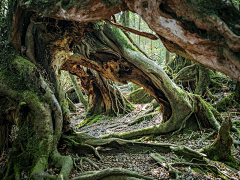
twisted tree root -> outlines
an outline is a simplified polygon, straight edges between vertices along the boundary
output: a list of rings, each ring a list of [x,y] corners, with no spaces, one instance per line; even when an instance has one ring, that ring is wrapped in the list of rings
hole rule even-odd
[[[83,172],[80,176],[70,179],[73,180],[93,180],[100,179],[104,178],[109,179],[109,176],[124,176],[126,180],[133,179],[130,177],[134,177],[149,180],[153,180],[153,178],[141,175],[135,172],[120,168],[110,168],[102,171],[92,171],[84,173]],[[113,179],[115,178],[110,178]]]
[[[85,161],[89,163],[91,165],[98,170],[100,170],[100,168],[93,162],[89,159],[85,157],[80,157],[82,158],[72,158],[74,159],[74,163],[77,162],[79,161],[80,165],[81,168],[79,168],[76,164],[74,164],[76,168],[77,167],[79,169],[81,169],[83,172],[83,169],[82,162]]]

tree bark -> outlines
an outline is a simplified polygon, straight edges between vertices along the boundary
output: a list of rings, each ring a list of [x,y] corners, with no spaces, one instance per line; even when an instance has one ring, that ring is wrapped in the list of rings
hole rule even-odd
[[[84,89],[87,91],[88,95],[88,100],[87,117],[95,116],[100,114],[105,113],[109,115],[114,115],[118,116],[121,114],[130,113],[133,109],[133,107],[129,102],[122,94],[112,81],[106,79],[100,75],[95,71],[86,68],[81,66],[76,66],[71,63],[67,62],[66,62],[62,68],[65,70],[69,70],[69,72],[76,75],[81,79],[81,83]]]
[[[79,100],[83,105],[86,110],[87,110],[87,102],[84,97],[82,92],[77,83],[77,81],[74,76],[69,74],[69,75],[71,79],[75,90]]]
[[[166,61],[165,61],[167,65],[169,63],[170,59],[170,54],[168,50],[166,48]]]
[[[20,0],[19,4],[22,9],[26,9],[39,12],[45,17],[50,17],[64,20],[86,22],[95,21],[105,19],[118,12],[128,10],[135,12],[140,15],[153,31],[156,32],[163,43],[170,52],[178,53],[188,59],[195,60],[206,66],[224,73],[239,81],[240,79],[240,66],[238,53],[240,50],[240,45],[239,34],[240,36],[239,25],[240,13],[232,4],[231,2],[219,0],[215,1],[196,1],[174,0],[163,1],[155,0],[147,0],[143,2],[139,0],[120,0],[116,2],[108,1],[108,4],[103,1],[90,1],[84,4],[80,2],[70,3],[72,1],[59,1],[59,4],[54,0],[39,2],[36,6],[36,2],[30,2],[26,0]],[[20,39],[19,30],[13,32],[12,36],[16,49],[20,50],[19,39]],[[14,20],[14,27],[21,27],[21,8],[20,7],[18,13],[19,17]],[[81,7],[78,11],[74,11],[77,7]],[[87,13],[86,9],[90,9],[91,13]],[[229,13],[224,13],[228,11]]]
[[[134,46],[127,42],[127,41],[123,31],[105,24],[102,31],[95,31],[85,34],[81,43],[80,42],[75,50],[74,49],[75,54],[71,56],[68,63],[75,64],[76,67],[82,65],[95,70],[101,75],[106,78],[117,82],[124,83],[130,81],[143,87],[157,100],[163,113],[163,119],[165,123],[160,125],[153,130],[152,128],[147,128],[141,132],[147,134],[158,133],[164,133],[177,130],[177,129],[181,128],[183,122],[191,116],[193,112],[199,114],[205,114],[207,111],[211,113],[201,118],[204,119],[210,124],[218,130],[220,126],[217,122],[208,106],[204,105],[203,101],[185,92],[184,92],[173,83],[162,69],[153,61],[141,55]],[[195,100],[197,103],[196,107],[194,104]],[[204,106],[201,108],[197,106]]]

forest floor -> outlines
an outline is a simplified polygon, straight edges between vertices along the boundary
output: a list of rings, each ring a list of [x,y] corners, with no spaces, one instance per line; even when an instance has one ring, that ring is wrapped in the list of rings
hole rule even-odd
[[[169,171],[160,165],[150,157],[150,153],[156,153],[156,149],[136,149],[136,151],[119,151],[118,149],[97,147],[98,152],[102,158],[102,161],[97,160],[92,154],[86,154],[85,156],[94,162],[101,169],[114,168],[114,167],[127,169],[155,179],[170,179]],[[81,103],[76,104],[77,109],[77,113],[71,113],[71,125],[75,130],[76,132],[87,133],[93,136],[98,137],[107,134],[123,132],[135,130],[154,125],[157,125],[161,123],[161,112],[148,121],[144,121],[138,124],[130,125],[141,112],[144,111],[146,104],[134,104],[135,110],[130,113],[120,117],[110,117],[103,115],[96,116],[95,123],[79,128],[79,124],[84,120],[85,115],[85,111]],[[143,137],[137,140],[146,143],[168,143],[188,147],[195,150],[199,150],[204,147],[209,145],[216,139],[216,133],[205,141],[205,138],[215,130],[213,129],[202,129],[197,131],[183,130],[173,135],[169,134],[154,136],[149,136]],[[216,178],[213,173],[202,169],[201,170],[189,166],[185,167],[176,167],[177,170],[181,172],[180,179],[184,179],[188,180],[195,179],[222,179],[220,178]],[[240,179],[240,167],[236,169],[227,168],[223,165],[221,165],[214,163],[219,169],[233,178]],[[182,161],[182,159],[178,157],[172,152],[168,153],[158,153],[166,160],[165,164],[178,161]],[[232,145],[232,153],[236,159],[240,162],[240,145]],[[7,150],[0,158],[0,171],[7,161],[9,150]],[[83,162],[83,171],[97,170],[87,162]],[[60,171],[60,169],[54,168],[50,168],[45,171],[56,176]],[[69,178],[75,177],[81,174],[77,169],[73,168]],[[232,118],[234,120],[239,120],[240,118],[238,112],[233,109],[228,110],[234,112]],[[66,154],[76,158],[80,155],[75,153]],[[24,172],[22,174],[22,179],[28,179],[28,175]],[[16,132],[13,131],[13,136],[16,136]],[[233,132],[232,137],[236,136]],[[223,117],[226,113],[222,113]]]
[[[156,152],[154,149],[150,150],[138,150],[135,152],[120,152],[116,149],[106,148],[100,148],[99,146],[98,150],[103,160],[102,162],[99,161],[91,154],[85,156],[90,159],[102,169],[118,167],[138,172],[146,176],[152,177],[156,179],[169,179],[169,174],[168,170],[158,165],[148,154]],[[99,137],[105,134],[125,132],[135,130],[161,123],[161,115],[160,113],[148,121],[143,121],[142,123],[134,125],[130,125],[141,111],[143,111],[145,104],[134,104],[135,110],[129,114],[121,117],[108,117],[103,115],[96,118],[98,118],[94,124],[78,128],[79,123],[83,122],[82,115],[84,110],[81,104],[76,104],[80,113],[77,115],[74,114],[72,118],[72,126],[77,132],[86,133],[96,137]],[[203,139],[216,130],[212,129],[202,129],[202,135],[200,131],[184,130],[174,135],[170,134],[155,136],[142,137],[139,141],[146,143],[168,143],[180,146],[185,146],[195,150],[199,150],[204,147],[210,145],[215,140],[217,133],[208,139]],[[181,179],[222,179],[220,178],[216,178],[213,173],[205,171],[200,172],[194,168],[189,167],[177,167],[177,169],[182,172]],[[223,171],[229,173],[233,178],[240,179],[240,169],[233,171],[228,169],[223,166],[217,165]],[[159,153],[166,159],[166,163],[172,162],[179,158],[173,153]],[[236,159],[240,162],[240,146],[232,146],[232,153]],[[85,171],[95,170],[89,163],[85,163],[83,167]],[[74,170],[70,176],[74,177],[81,173]],[[239,119],[237,114],[233,114],[233,119]],[[73,156],[78,157],[78,154],[70,154]]]
[[[94,120],[95,123],[85,126],[79,128],[79,124],[84,120],[85,111],[81,103],[75,105],[78,109],[77,114],[72,114],[72,122],[71,126],[75,129],[76,132],[87,133],[95,137],[99,137],[105,134],[120,133],[140,129],[146,127],[160,124],[162,120],[161,112],[154,116],[151,120],[147,120],[135,125],[130,124],[145,110],[146,104],[134,104],[135,111],[120,117],[110,117],[102,115],[97,116]],[[97,149],[102,157],[102,162],[98,161],[91,153],[85,156],[90,159],[102,169],[118,167],[138,172],[146,176],[152,177],[156,179],[170,179],[168,170],[160,166],[150,157],[150,153],[156,153],[155,149],[149,150],[136,150],[136,152],[120,151],[116,149],[98,147]],[[173,135],[172,134],[168,134],[156,136],[150,136],[142,137],[136,141],[147,143],[168,143],[188,147],[195,150],[198,150],[213,143],[218,133],[216,133],[208,139],[204,139],[216,130],[212,129],[203,129],[196,131],[187,130],[185,129]],[[189,167],[177,167],[176,169],[182,172],[181,179],[222,179],[220,178],[216,178],[213,173]],[[240,179],[240,167],[236,170],[231,170],[221,165],[216,164],[219,169],[227,173],[233,178]],[[160,155],[166,159],[166,163],[181,161],[173,152],[169,153],[160,153]],[[232,155],[240,162],[240,145],[232,145]],[[223,116],[232,111],[232,120],[240,120],[239,111],[233,108],[221,114]],[[220,92],[215,95],[218,101],[230,93],[228,92]],[[95,170],[89,163],[85,163],[83,167],[85,171]],[[73,170],[70,176],[73,177],[77,176],[80,172]],[[75,157],[79,157],[76,153],[71,155]],[[131,92],[125,92],[122,94],[127,95]],[[234,132],[231,136],[238,136]]]

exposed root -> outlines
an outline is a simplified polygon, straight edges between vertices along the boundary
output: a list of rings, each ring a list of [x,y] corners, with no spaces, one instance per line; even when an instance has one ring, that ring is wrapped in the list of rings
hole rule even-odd
[[[183,162],[177,162],[173,163],[170,163],[171,166],[184,166],[199,167],[206,167],[204,168],[209,169],[216,174],[220,174],[224,176],[225,176],[226,180],[227,178],[230,179],[237,180],[236,178],[232,177],[231,177],[224,172],[222,171],[216,166],[212,164],[201,164],[197,163]]]
[[[84,171],[82,163],[84,162],[82,161],[85,161],[89,163],[91,165],[98,170],[100,170],[100,168],[94,163],[89,159],[85,157],[80,157],[82,158],[73,158],[74,164],[75,167],[83,172]],[[80,169],[76,164],[78,161],[80,165]]]
[[[210,138],[215,134],[216,134],[216,131],[214,131],[207,136],[203,138],[203,141],[205,141]]]
[[[40,180],[44,179],[55,180],[58,178],[54,175],[51,175],[43,171],[34,171],[31,176],[31,178],[38,180],[38,179]]]
[[[132,121],[129,125],[130,126],[137,124],[138,124],[144,121],[148,121],[152,119],[154,116],[155,115],[157,114],[151,113],[150,114],[142,115],[139,117],[138,117]]]
[[[77,109],[75,105],[74,104],[71,99],[70,100],[68,96],[67,98],[70,111],[75,112],[77,111]]]
[[[208,164],[211,162],[208,159],[204,158],[204,163],[200,163],[184,162],[179,162],[169,163],[157,153],[152,153],[149,155],[163,167],[168,169],[171,177],[172,174],[172,178],[178,179],[179,174],[182,174],[172,166],[187,166],[199,168],[204,168],[211,171],[215,174],[225,179],[231,179],[236,180],[236,178],[232,177],[231,177],[224,172],[222,171],[216,166],[211,163],[212,164]]]
[[[76,169],[82,172],[83,172],[83,168],[81,167],[80,169],[79,166],[77,166],[75,158],[73,158],[73,164]]]
[[[201,125],[199,121],[200,119],[207,122],[210,126],[214,127],[218,132],[220,128],[220,125],[218,121],[222,122],[222,118],[216,110],[208,103],[202,100],[200,96],[191,94],[188,94],[188,96],[191,100],[192,101],[191,110],[188,115],[185,116],[183,120],[178,117],[172,116],[168,121],[159,125],[152,126],[141,129],[128,132],[119,133],[113,134],[107,134],[100,137],[103,138],[117,138],[128,139],[139,136],[143,136],[153,134],[162,134],[171,132],[175,131],[174,134],[180,131],[185,128],[187,121],[190,120],[194,112],[198,128],[199,128],[201,132]]]
[[[119,179],[118,176],[124,176],[126,180],[128,180],[132,177],[134,177],[149,180],[153,180],[153,178],[144,176],[139,174],[135,172],[120,168],[110,168],[102,171],[92,171],[84,173],[83,173],[79,176],[72,179],[70,180],[88,180],[105,179],[105,180],[109,179],[109,176],[111,176],[110,180],[115,180],[115,176],[117,176],[116,180],[117,179]]]
[[[174,168],[169,164],[168,163],[164,163],[164,161],[166,161],[160,154],[156,153],[151,153],[150,156],[151,157],[161,165],[159,166],[161,166],[167,169],[169,172],[170,177],[174,179],[179,179],[179,174],[183,174],[181,172]]]
[[[73,166],[73,161],[71,157],[69,156],[62,156],[56,151],[52,154],[54,154],[51,159],[51,164],[58,168],[61,168],[61,170],[58,176],[58,179],[68,179],[69,174]]]
[[[102,161],[102,158],[96,149],[92,146],[88,144],[84,144],[81,146],[85,147],[84,146],[89,148],[93,150],[91,151],[93,151],[96,158]]]

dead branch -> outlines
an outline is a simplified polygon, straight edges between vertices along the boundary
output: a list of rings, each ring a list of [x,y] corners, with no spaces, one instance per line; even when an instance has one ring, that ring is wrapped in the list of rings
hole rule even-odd
[[[105,19],[104,21],[108,23],[113,26],[121,29],[135,34],[140,36],[148,38],[152,40],[157,40],[159,39],[156,35],[149,33],[136,30],[133,29],[128,27],[123,26],[119,24],[113,22],[109,20]]]

